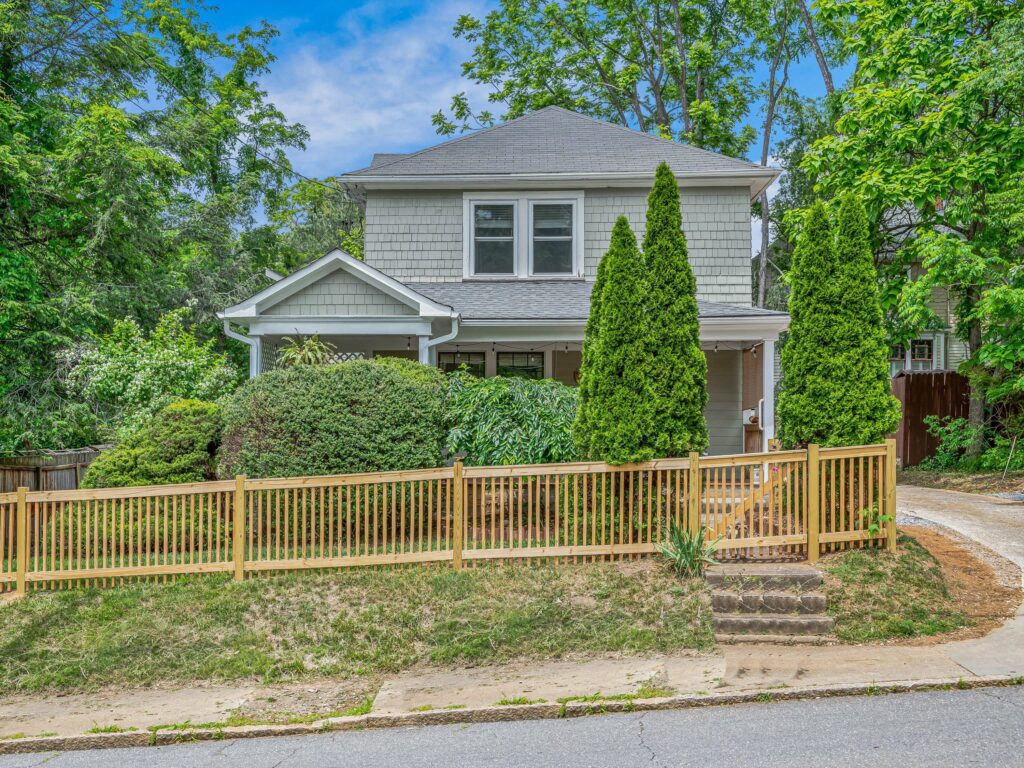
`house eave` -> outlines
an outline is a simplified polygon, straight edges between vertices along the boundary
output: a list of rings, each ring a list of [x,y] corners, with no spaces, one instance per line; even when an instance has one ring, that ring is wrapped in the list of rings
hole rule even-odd
[[[473,174],[393,175],[348,174],[340,177],[341,183],[366,190],[399,189],[451,189],[474,190],[524,188],[539,189],[560,189],[572,184],[583,188],[628,187],[646,188],[652,184],[652,173],[632,172]],[[752,168],[728,172],[723,171],[679,173],[677,178],[681,186],[700,187],[748,187],[752,198],[757,196],[781,174],[781,170],[770,168]]]

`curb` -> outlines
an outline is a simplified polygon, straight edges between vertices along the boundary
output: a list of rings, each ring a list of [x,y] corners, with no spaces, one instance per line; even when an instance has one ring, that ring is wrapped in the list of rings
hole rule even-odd
[[[702,695],[694,694],[647,699],[502,706],[393,714],[371,714],[331,718],[307,724],[238,726],[232,727],[94,734],[0,740],[0,755],[37,752],[52,752],[169,745],[202,741],[305,735],[333,732],[418,726],[464,724],[571,718],[610,713],[659,711],[754,703],[764,703],[834,697],[887,694],[1024,685],[1024,676],[988,676],[963,679],[941,679],[871,684],[855,684],[795,689],[772,689]]]

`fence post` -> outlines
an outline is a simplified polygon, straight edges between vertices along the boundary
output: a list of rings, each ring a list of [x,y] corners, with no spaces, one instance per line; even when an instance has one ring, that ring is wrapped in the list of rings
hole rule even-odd
[[[808,498],[806,527],[807,531],[807,558],[810,563],[818,562],[820,551],[819,539],[820,525],[820,471],[819,444],[809,444],[807,448]]]
[[[245,475],[236,475],[235,484],[234,501],[232,507],[233,518],[232,529],[234,574],[234,581],[241,581],[244,577],[244,537],[246,521],[245,498]]]
[[[453,568],[460,570],[463,566],[463,547],[465,512],[464,485],[463,476],[463,458],[457,458],[453,465],[453,529],[452,536],[453,558]]]
[[[26,575],[28,563],[28,514],[27,495],[29,488],[20,486],[17,490],[16,525],[16,573],[15,594],[23,597],[26,593]]]
[[[689,455],[689,489],[687,509],[687,521],[689,533],[694,537],[698,535],[700,528],[700,478],[699,453],[691,451]]]
[[[895,553],[897,544],[896,527],[896,440],[890,437],[886,442],[885,493],[885,513],[892,517],[887,523],[887,547],[889,551]]]

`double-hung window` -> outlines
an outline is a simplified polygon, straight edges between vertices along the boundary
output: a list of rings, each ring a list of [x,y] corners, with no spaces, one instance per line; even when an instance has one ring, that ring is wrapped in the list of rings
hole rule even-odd
[[[465,276],[469,278],[532,278],[541,279],[578,278],[582,276],[582,218],[583,192],[537,192],[533,193],[466,193],[464,210]]]

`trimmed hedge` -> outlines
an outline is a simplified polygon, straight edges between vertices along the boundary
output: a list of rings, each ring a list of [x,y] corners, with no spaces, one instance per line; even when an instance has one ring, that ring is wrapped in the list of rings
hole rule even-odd
[[[104,452],[87,468],[81,487],[89,488],[155,485],[207,481],[215,478],[215,456],[222,426],[220,410],[216,404],[194,400],[178,400],[164,407],[146,424],[123,440],[115,448]]]
[[[445,378],[439,370],[410,361],[386,358],[371,360],[357,360],[329,366],[301,366],[271,371],[246,383],[224,402],[224,431],[218,468],[222,478],[242,474],[252,477],[277,477],[383,471],[440,466],[445,434],[444,428]]]

